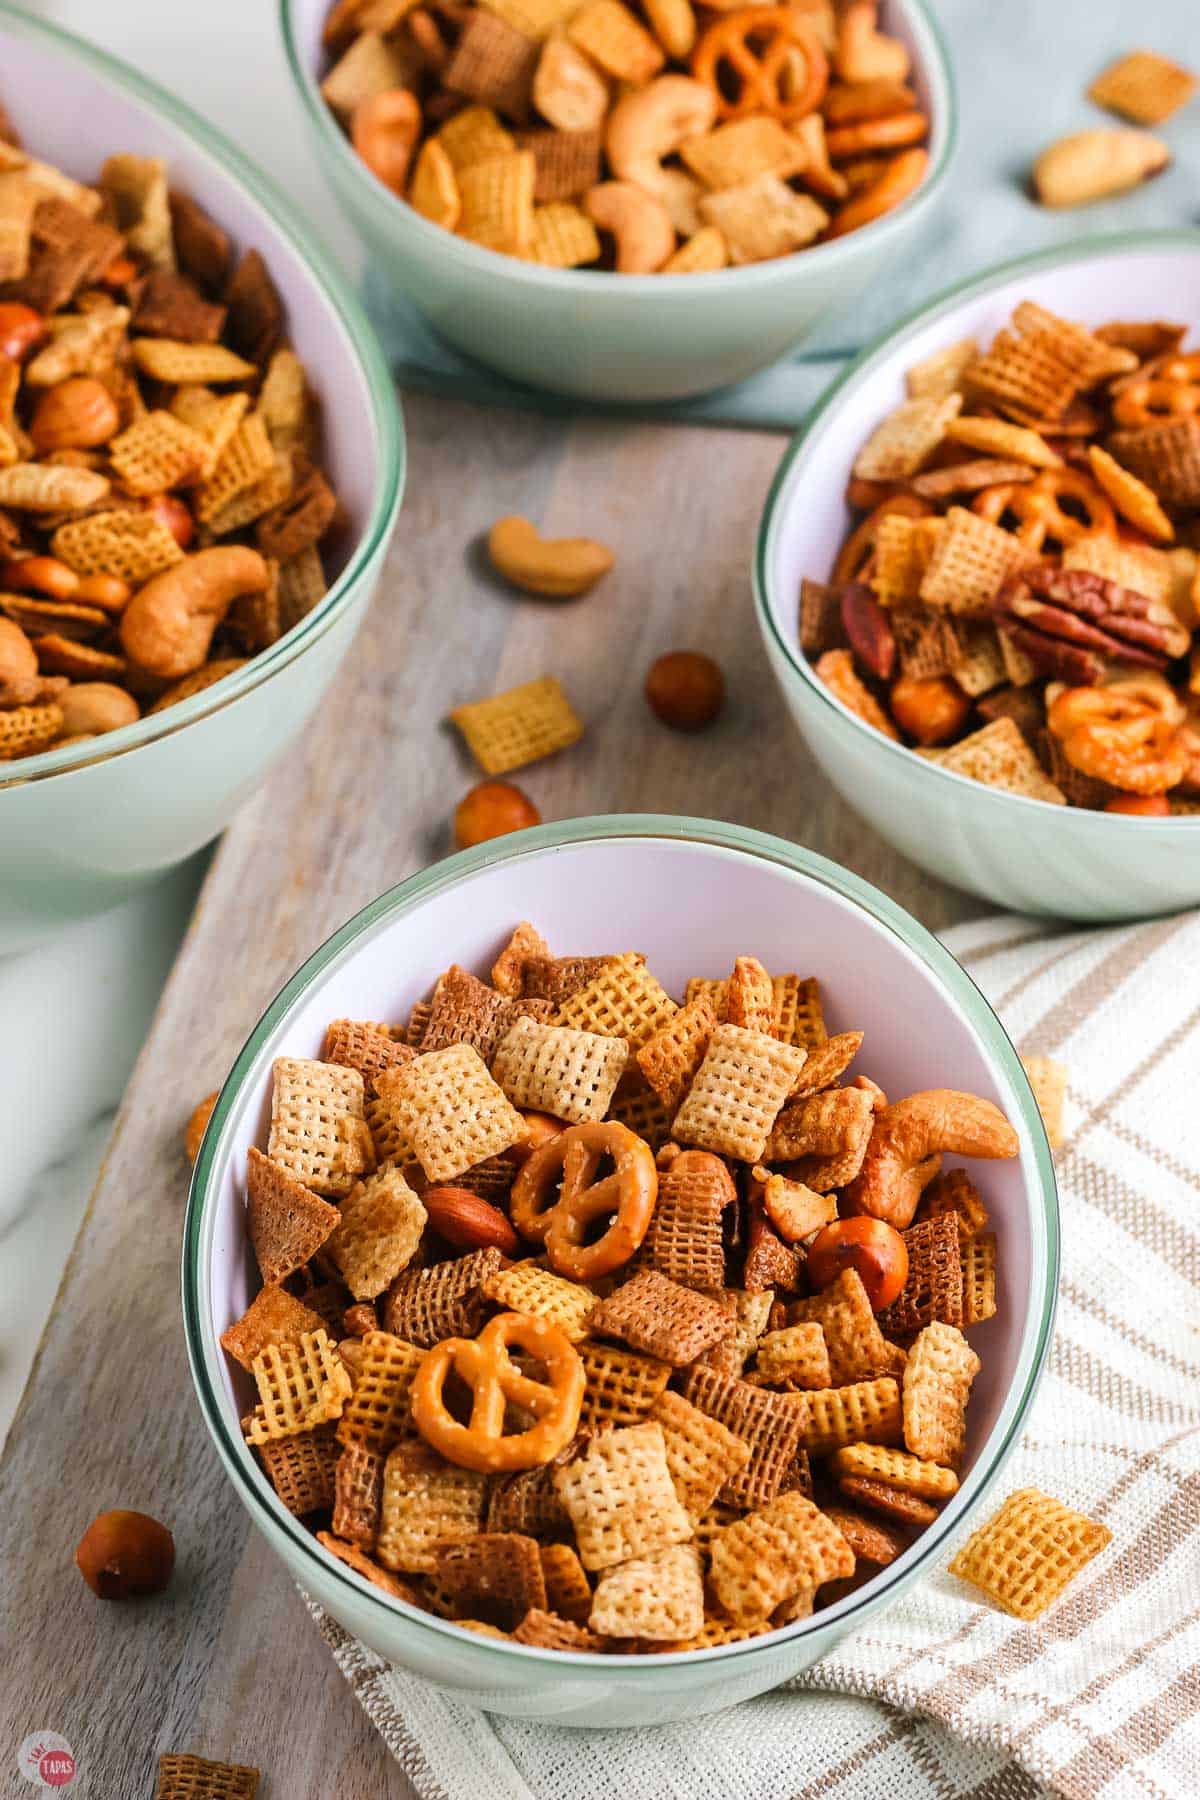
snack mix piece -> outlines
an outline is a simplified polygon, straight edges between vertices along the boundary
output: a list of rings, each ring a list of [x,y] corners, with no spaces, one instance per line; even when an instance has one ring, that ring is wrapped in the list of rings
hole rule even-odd
[[[1090,329],[1024,300],[990,346],[960,341],[908,370],[909,398],[882,420],[860,451],[846,495],[856,519],[827,584],[805,581],[799,603],[800,646],[835,697],[866,723],[949,772],[1044,803],[1144,816],[1193,815],[1200,805],[1200,561],[1200,351],[1184,350],[1185,326],[1119,319]],[[1131,101],[1112,95],[1104,104],[1140,104],[1143,80],[1173,66],[1131,57],[1107,75],[1128,72]]]
[[[353,5],[337,0],[326,18],[324,98],[372,176],[426,219],[485,248],[541,265],[632,273],[695,274],[785,256],[870,224],[904,202],[927,175],[929,120],[908,80],[910,58],[904,45],[878,28],[876,0],[808,0],[794,7],[722,6],[696,14],[688,0],[647,0],[642,16],[623,0],[472,0],[453,5]]]
[[[948,1089],[885,1100],[858,1065],[871,1056],[861,1031],[828,1031],[818,978],[774,974],[748,954],[669,993],[635,952],[559,957],[527,922],[495,949],[489,982],[454,963],[394,1021],[331,1020],[320,1057],[276,1059],[267,1150],[248,1150],[245,1207],[264,1285],[222,1338],[244,1401],[243,1431],[279,1501],[333,1558],[381,1592],[483,1634],[568,1654],[685,1651],[741,1641],[799,1621],[903,1554],[956,1491],[972,1450],[971,1389],[982,1364],[966,1333],[997,1311],[997,1247],[984,1190],[961,1169],[940,1170],[942,1151],[981,1159],[1015,1155],[1016,1136],[990,1102]],[[638,1130],[617,1077],[626,1064],[665,1089],[679,1133],[656,1150]],[[846,1233],[845,1256],[817,1254],[828,1233]]]
[[[165,161],[113,154],[85,186],[13,143],[0,141],[0,702],[0,765],[63,746],[85,744],[204,691],[273,645],[318,604],[328,588],[321,548],[336,526],[337,498],[319,467],[319,419],[302,364],[287,342],[285,309],[259,253],[242,249],[188,195],[173,188]]]

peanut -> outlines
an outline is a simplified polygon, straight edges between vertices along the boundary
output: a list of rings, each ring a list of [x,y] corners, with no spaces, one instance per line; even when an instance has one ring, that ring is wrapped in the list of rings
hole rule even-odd
[[[561,598],[578,596],[588,591],[614,565],[614,555],[605,545],[586,537],[544,540],[532,523],[515,514],[498,520],[491,528],[487,542],[488,555],[495,569],[515,586],[535,595]]]
[[[75,376],[59,383],[44,393],[34,411],[29,430],[35,448],[42,453],[69,448],[91,448],[107,443],[119,429],[120,417],[116,402],[104,384],[94,377]]]

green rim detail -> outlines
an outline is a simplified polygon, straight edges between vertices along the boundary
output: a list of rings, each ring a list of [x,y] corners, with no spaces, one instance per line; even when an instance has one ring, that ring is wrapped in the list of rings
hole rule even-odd
[[[244,697],[296,658],[338,621],[359,582],[383,554],[403,491],[406,468],[404,433],[394,383],[377,340],[356,295],[282,193],[225,136],[193,110],[127,64],[58,27],[33,17],[0,0],[0,30],[40,42],[87,68],[97,79],[131,96],[189,137],[227,177],[235,180],[300,254],[312,279],[329,304],[364,373],[371,397],[373,426],[379,443],[380,475],[378,489],[361,541],[322,601],[294,631],[238,671],[176,707],[105,735],[102,751],[92,744],[51,751],[3,765],[3,781],[33,782],[123,755],[166,737]]]
[[[770,559],[783,514],[784,492],[795,464],[822,421],[851,388],[865,384],[906,340],[966,300],[983,294],[1020,274],[1074,264],[1092,257],[1148,250],[1200,251],[1200,230],[1165,229],[1090,236],[1065,247],[1059,246],[1006,261],[952,285],[906,314],[899,323],[874,338],[824,391],[785,450],[764,502],[751,570],[755,604],[761,629],[805,686],[847,728],[868,735],[880,754],[905,759],[915,780],[976,786],[969,778],[918,757],[911,750],[884,737],[849,712],[816,677],[806,658],[780,631],[768,599],[771,586]],[[1092,819],[1104,818],[1106,830],[1155,830],[1186,831],[1197,827],[1196,817],[1181,816],[1149,820],[1117,814],[1091,814]],[[994,790],[990,798],[999,803],[1058,814],[1064,810],[1043,800]]]
[[[995,1477],[1013,1449],[1044,1371],[1056,1308],[1060,1247],[1059,1207],[1052,1159],[1040,1113],[1017,1053],[994,1012],[970,976],[936,938],[885,894],[824,857],[774,836],[720,822],[651,814],[596,817],[537,828],[454,855],[386,891],[347,922],[310,956],[263,1013],[247,1039],[218,1096],[193,1174],[185,1222],[181,1274],[186,1347],[200,1407],[226,1471],[255,1523],[281,1532],[304,1558],[319,1564],[324,1577],[404,1618],[411,1626],[462,1642],[457,1628],[385,1595],[322,1554],[315,1541],[268,1493],[252,1459],[230,1424],[210,1373],[221,1355],[201,1290],[215,1173],[223,1163],[223,1138],[244,1089],[257,1078],[267,1042],[297,1003],[370,935],[420,903],[484,868],[583,843],[627,838],[692,842],[719,849],[729,856],[764,860],[825,887],[890,931],[904,953],[925,964],[949,992],[1010,1086],[1032,1150],[1036,1180],[1031,1198],[1032,1304],[1018,1355],[1019,1382],[1005,1400],[987,1446],[987,1461],[978,1458],[960,1493],[969,1497]],[[757,1655],[826,1628],[835,1613],[838,1632],[852,1628],[888,1601],[887,1589],[865,1600],[852,1596],[838,1608],[747,1643],[704,1651],[637,1658],[638,1665]],[[949,1532],[956,1529],[963,1506],[954,1500],[940,1522],[923,1533],[905,1580],[932,1563]],[[611,1683],[635,1682],[638,1672],[614,1667],[612,1658],[578,1653],[571,1662],[604,1670]],[[556,1652],[508,1644],[491,1654],[554,1662]]]

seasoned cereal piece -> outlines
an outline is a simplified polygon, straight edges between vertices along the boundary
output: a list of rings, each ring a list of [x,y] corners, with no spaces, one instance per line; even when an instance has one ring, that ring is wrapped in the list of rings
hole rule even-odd
[[[491,982],[496,990],[508,997],[519,998],[526,996],[526,966],[532,960],[542,961],[550,959],[549,945],[528,921],[522,921],[515,928],[509,941],[491,969]]]
[[[386,1025],[340,1018],[331,1022],[327,1028],[322,1053],[322,1061],[357,1069],[363,1078],[365,1091],[368,1096],[373,1094],[375,1078],[385,1070],[410,1061],[414,1053],[409,1046],[394,1039]]]
[[[830,1357],[823,1330],[818,1321],[795,1324],[764,1334],[757,1346],[756,1369],[766,1382],[806,1389],[828,1389],[832,1384]]]
[[[503,1152],[525,1137],[525,1123],[490,1074],[476,1050],[461,1044],[420,1056],[401,1067],[383,1072],[375,1085],[386,1114],[393,1120],[404,1142],[409,1143],[430,1182],[446,1182],[489,1157]]]
[[[247,1441],[253,1445],[294,1435],[340,1417],[351,1390],[351,1379],[324,1330],[303,1334],[296,1343],[266,1346],[255,1359],[251,1369],[259,1392],[259,1406],[244,1424]]]
[[[861,479],[887,482],[904,480],[916,474],[941,441],[948,423],[957,416],[962,406],[962,396],[955,391],[942,398],[920,396],[903,402],[884,417],[858,455],[854,465],[854,474]]]
[[[690,1638],[702,1629],[704,1621],[704,1592],[700,1554],[693,1544],[676,1544],[603,1570],[595,1589],[588,1628],[601,1635],[659,1642]]]
[[[997,1309],[996,1293],[997,1249],[995,1233],[985,1232],[973,1238],[963,1248],[964,1325],[968,1327],[981,1323],[994,1315]]]
[[[359,1071],[306,1059],[282,1057],[275,1060],[271,1123],[267,1153],[274,1163],[319,1195],[334,1197],[348,1194],[358,1176],[371,1168],[374,1158],[371,1135],[365,1121],[363,1079]]]
[[[637,1052],[637,1062],[650,1086],[672,1113],[676,1110],[699,1069],[718,1021],[715,1009],[707,998],[700,996],[679,1009],[643,1043]]]
[[[902,1397],[904,1440],[907,1449],[919,1458],[957,1468],[966,1448],[966,1411],[972,1383],[983,1364],[958,1329],[936,1320],[919,1333],[909,1353],[903,1376]]]
[[[279,1439],[261,1443],[258,1447],[263,1465],[282,1504],[298,1519],[318,1510],[326,1510],[333,1504],[336,1465],[339,1457],[339,1448],[332,1426],[324,1426]]]
[[[813,667],[815,673],[847,710],[885,736],[899,742],[899,732],[855,671],[852,651],[838,649],[825,652]]]
[[[332,1528],[335,1536],[369,1550],[374,1547],[379,1525],[385,1453],[356,1441],[340,1444],[334,1476]]]
[[[596,1304],[595,1295],[591,1290],[542,1268],[536,1261],[528,1260],[500,1269],[483,1283],[484,1297],[507,1309],[550,1319],[571,1341],[578,1341],[588,1335],[588,1319]]]
[[[540,1544],[540,1557],[548,1611],[576,1624],[585,1626],[592,1607],[592,1589],[575,1549],[564,1543]]]
[[[585,1342],[578,1346],[585,1370],[586,1386],[579,1424],[581,1432],[593,1432],[605,1426],[631,1426],[644,1420],[671,1377],[672,1366],[668,1363],[632,1353],[604,1344]]]
[[[364,1579],[393,1597],[422,1608],[422,1600],[416,1589],[376,1563],[356,1545],[341,1539],[329,1532],[317,1531],[317,1540],[329,1553]]]
[[[694,1362],[700,1354],[731,1334],[732,1319],[716,1301],[676,1283],[653,1269],[640,1269],[591,1312],[587,1326],[594,1335],[618,1337],[636,1351],[682,1368]]]
[[[719,1495],[724,1502],[747,1509],[764,1503],[779,1493],[800,1446],[805,1417],[805,1397],[770,1391],[699,1365],[690,1369],[683,1386],[684,1397],[703,1412],[729,1428],[749,1446],[751,1456],[745,1466],[731,1475]]]
[[[678,1499],[668,1469],[663,1431],[657,1422],[648,1422],[599,1434],[587,1441],[578,1455],[554,1472],[554,1484],[573,1524],[579,1557],[586,1570],[601,1570],[691,1539],[693,1529],[690,1519]]]
[[[560,1651],[593,1653],[610,1648],[607,1641],[580,1623],[547,1611],[531,1609],[512,1635],[514,1641],[528,1645]]]
[[[722,1217],[725,1208],[737,1200],[736,1187],[726,1165],[714,1154],[692,1150],[675,1155],[660,1175],[657,1201],[638,1257],[641,1265],[658,1271],[672,1281],[694,1289],[722,1289],[725,1275]]]
[[[677,1393],[668,1390],[657,1398],[648,1416],[663,1429],[668,1468],[679,1499],[693,1519],[706,1513],[726,1483],[745,1468],[751,1457],[751,1445],[736,1432]]]
[[[492,1064],[493,1077],[516,1107],[538,1110],[575,1123],[604,1119],[629,1054],[626,1043],[619,1038],[518,1018],[498,1044]]]
[[[323,1321],[319,1315],[276,1283],[266,1282],[241,1318],[222,1333],[220,1340],[222,1346],[248,1373],[255,1360],[268,1343],[282,1344],[297,1343],[301,1336],[320,1329]]]
[[[838,1478],[867,1479],[929,1501],[942,1501],[951,1497],[958,1489],[958,1478],[954,1471],[896,1448],[873,1442],[858,1442],[839,1448],[832,1457],[831,1467]]]
[[[710,1582],[722,1610],[734,1621],[763,1619],[784,1602],[832,1580],[847,1578],[854,1573],[855,1555],[839,1530],[804,1495],[787,1493],[715,1534],[710,1551]]]
[[[678,1140],[754,1163],[762,1157],[772,1125],[792,1086],[800,1076],[806,1053],[796,1047],[739,1026],[726,1024],[715,1027],[702,1065],[676,1117],[673,1129]]]
[[[895,1445],[902,1440],[902,1414],[900,1388],[892,1377],[880,1378],[825,1390],[814,1390],[797,1397],[805,1405],[800,1443],[811,1457],[824,1456],[846,1445],[865,1442]]]
[[[386,1329],[415,1344],[428,1348],[450,1337],[475,1337],[483,1321],[485,1284],[498,1272],[503,1260],[500,1250],[488,1247],[431,1267],[410,1269],[396,1277],[389,1288],[384,1309]]]
[[[404,1437],[414,1435],[410,1401],[411,1384],[424,1355],[424,1350],[388,1331],[370,1331],[362,1338],[354,1389],[345,1406],[336,1432],[342,1445],[355,1445],[383,1455]]]
[[[826,1343],[833,1386],[840,1387],[896,1372],[903,1364],[903,1353],[884,1336],[859,1272],[847,1266],[827,1288],[815,1296],[793,1303],[788,1312],[791,1324],[814,1322],[820,1325]]]
[[[1154,51],[1136,50],[1125,55],[1106,68],[1090,85],[1088,95],[1096,104],[1127,118],[1137,125],[1152,126],[1160,124],[1189,101],[1196,88],[1196,77],[1188,70]]]
[[[937,1319],[959,1328],[963,1323],[963,1282],[961,1241],[956,1215],[944,1212],[914,1224],[901,1232],[908,1252],[908,1271],[905,1286],[895,1301],[878,1315],[882,1330],[904,1339]]]
[[[247,1226],[265,1284],[277,1284],[308,1262],[338,1226],[341,1217],[337,1209],[315,1195],[285,1169],[251,1145],[247,1165]]]
[[[938,1518],[938,1508],[908,1491],[892,1487],[881,1481],[865,1477],[844,1476],[838,1479],[838,1491],[845,1499],[904,1527],[923,1529]]]
[[[480,1530],[485,1501],[487,1477],[449,1463],[422,1443],[401,1443],[389,1453],[384,1471],[381,1516],[377,1547],[378,1560],[387,1568],[404,1573],[433,1574],[437,1568],[437,1546],[474,1538]]]
[[[634,1053],[680,1010],[647,968],[641,954],[630,952],[606,959],[582,986],[561,1001],[557,1023],[577,1030],[625,1040]]]
[[[1061,1148],[1065,1139],[1063,1119],[1067,1079],[1067,1067],[1053,1058],[1041,1055],[1027,1055],[1022,1057],[1022,1062],[1043,1119],[1048,1139],[1053,1149]]]
[[[1012,1494],[993,1517],[975,1531],[950,1562],[949,1572],[977,1587],[1003,1610],[1023,1620],[1035,1619],[1051,1605],[1088,1562],[1112,1541],[1110,1529],[1035,1489],[1022,1489]]]
[[[204,1759],[195,1755],[171,1752],[159,1756],[155,1800],[257,1800],[260,1773],[257,1768]]]
[[[914,1219],[915,1224],[947,1213],[954,1217],[963,1248],[988,1225],[988,1213],[978,1189],[963,1169],[954,1169],[940,1173],[924,1191]]]
[[[825,1505],[822,1510],[847,1540],[858,1560],[871,1563],[881,1567],[891,1565],[909,1546],[909,1538],[902,1529],[854,1509],[838,1505]]]
[[[433,1546],[434,1578],[440,1591],[454,1603],[456,1610],[509,1631],[515,1628],[531,1608],[545,1609],[547,1598],[539,1546],[533,1538],[521,1534],[481,1532],[471,1538]]]
[[[412,1261],[427,1220],[426,1209],[395,1166],[388,1166],[354,1187],[344,1200],[339,1223],[327,1241],[327,1250],[356,1300],[374,1300]]]

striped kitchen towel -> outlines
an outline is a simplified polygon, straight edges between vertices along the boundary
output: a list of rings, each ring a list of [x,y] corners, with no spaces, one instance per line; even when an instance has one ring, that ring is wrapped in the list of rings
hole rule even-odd
[[[1111,930],[1080,931],[1016,919],[987,919],[948,933],[946,942],[991,998],[1020,1050],[1057,1056],[1071,1072],[1066,1142],[1057,1159],[1064,1225],[1060,1309],[1047,1377],[994,1503],[1016,1487],[1038,1486],[1111,1527],[1113,1541],[1039,1622],[1024,1625],[984,1604],[943,1570],[849,1638],[789,1687],[698,1723],[636,1732],[574,1731],[484,1714],[387,1665],[320,1612],[317,1619],[343,1673],[424,1800],[689,1800],[1009,1800],[1192,1800],[1200,1790],[1200,1249],[1200,1113],[1196,1101],[1200,1019],[1200,914]]]

